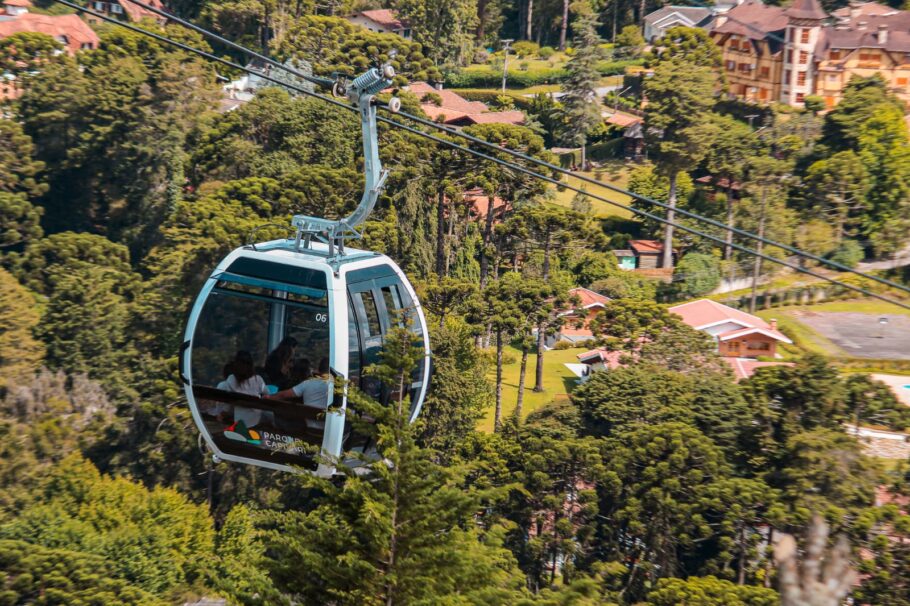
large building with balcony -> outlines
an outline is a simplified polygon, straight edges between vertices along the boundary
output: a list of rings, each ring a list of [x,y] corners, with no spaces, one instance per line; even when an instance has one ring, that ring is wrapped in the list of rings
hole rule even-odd
[[[817,0],[795,0],[789,8],[767,5],[758,0],[747,0],[715,18],[706,26],[722,51],[723,64],[731,95],[756,103],[778,102],[801,107],[809,95],[821,96],[829,109],[838,103],[851,77],[879,74],[899,97],[910,106],[910,11],[901,11],[873,2],[855,3],[827,14]]]

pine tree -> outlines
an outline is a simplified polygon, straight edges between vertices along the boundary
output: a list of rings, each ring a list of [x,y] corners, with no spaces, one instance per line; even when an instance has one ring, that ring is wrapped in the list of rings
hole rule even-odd
[[[581,147],[581,164],[583,169],[586,164],[585,148],[588,134],[601,122],[600,109],[595,89],[600,76],[596,67],[601,57],[599,46],[601,40],[597,32],[597,19],[592,7],[586,2],[578,2],[573,7],[577,15],[576,21],[573,27],[575,34],[573,41],[574,54],[567,65],[567,76],[562,86],[563,95],[562,99],[563,107],[562,116],[564,141],[572,145]]]
[[[413,346],[409,331],[395,328],[386,335],[382,363],[371,371],[392,391],[400,394],[386,407],[355,393],[347,414],[360,414],[354,425],[372,436],[380,457],[357,472],[343,467],[344,483],[304,478],[317,497],[311,512],[271,513],[273,572],[277,582],[302,603],[362,606],[429,604],[513,603],[523,594],[522,579],[510,554],[500,546],[500,530],[481,530],[474,519],[489,495],[463,487],[465,469],[436,464],[432,451],[417,446],[418,429],[408,422],[409,404],[404,389],[421,351]]]

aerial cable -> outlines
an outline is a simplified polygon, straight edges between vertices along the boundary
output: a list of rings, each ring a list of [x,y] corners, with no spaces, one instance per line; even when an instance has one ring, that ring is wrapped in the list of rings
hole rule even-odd
[[[589,192],[533,170],[458,144],[379,115],[377,120],[448,147],[467,153],[510,169],[617,207],[666,225],[670,225],[699,237],[725,245],[729,244],[719,237],[667,219],[646,211],[625,206],[620,203]],[[129,24],[66,0],[53,0],[77,11],[90,14],[102,20],[151,37],[161,42],[198,55],[229,67],[255,75],[282,87],[288,88],[309,96],[315,97],[349,111],[358,112],[357,108],[327,96],[319,94],[280,80],[269,75],[147,30]],[[820,279],[870,297],[910,310],[910,305],[860,287],[839,281],[820,273],[757,251],[736,243],[730,243],[731,247],[742,252]],[[881,282],[883,280],[854,270],[850,272],[861,277]],[[478,139],[499,152],[511,151]],[[809,254],[794,248],[796,254],[813,258]],[[906,286],[894,284],[901,290],[910,292]],[[789,248],[782,245],[772,244],[782,248]],[[448,129],[444,129],[447,133],[455,134]],[[603,184],[594,181],[598,186]]]
[[[560,166],[515,150],[511,150],[485,140],[403,111],[390,109],[381,103],[378,108],[400,115],[414,122],[467,140],[482,146],[537,165],[584,182],[626,195],[646,203],[667,210],[671,209],[669,204],[621,188],[566,169]],[[673,210],[680,215],[705,223],[736,235],[756,241],[768,246],[773,246],[840,271],[854,274],[902,291],[910,293],[910,288],[886,278],[867,274],[837,262],[739,228],[729,226],[721,222],[675,206]],[[225,38],[220,35],[144,2],[140,0],[133,0],[137,5],[198,33],[302,79],[322,85],[331,85],[332,81],[316,78],[292,67]]]

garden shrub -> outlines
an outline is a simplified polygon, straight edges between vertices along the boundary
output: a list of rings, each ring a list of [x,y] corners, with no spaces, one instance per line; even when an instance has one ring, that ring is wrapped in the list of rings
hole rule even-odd
[[[523,58],[537,54],[540,49],[539,44],[529,41],[518,41],[513,44],[511,48],[518,57]]]
[[[543,60],[547,60],[553,56],[556,52],[554,48],[548,46],[544,46],[539,49],[537,53],[538,57]]]

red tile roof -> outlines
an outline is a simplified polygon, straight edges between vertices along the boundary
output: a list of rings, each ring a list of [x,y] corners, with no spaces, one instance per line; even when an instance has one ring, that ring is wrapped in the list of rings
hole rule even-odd
[[[429,118],[436,121],[440,120],[450,124],[455,123],[470,124],[493,123],[520,124],[525,121],[524,113],[520,111],[490,112],[488,106],[481,102],[467,100],[453,91],[444,89],[438,89],[424,82],[414,82],[409,85],[407,90],[416,95],[421,103],[421,108]],[[442,99],[440,105],[430,102],[422,102],[424,96],[431,93],[437,95]]]
[[[385,28],[393,31],[403,29],[408,26],[404,22],[400,20],[392,10],[386,9],[378,9],[374,10],[366,10],[357,14],[371,20]]]
[[[1,0],[0,5],[9,6],[28,8],[32,6],[32,3],[28,0]]]
[[[827,14],[823,9],[818,0],[796,0],[783,12],[789,17],[799,19],[808,19],[823,20],[828,18]]]
[[[489,196],[484,195],[480,188],[464,191],[463,200],[470,205],[475,216],[482,219],[485,218],[489,209],[490,201]],[[493,197],[493,205],[494,215],[499,214],[509,208],[509,203],[497,196]]]
[[[720,16],[719,20],[723,20],[721,25],[714,27],[713,32],[724,34],[734,34],[755,40],[764,39],[769,33],[785,29],[789,21],[781,7],[766,5],[758,0],[747,0],[741,4],[732,8],[724,15]]]
[[[147,17],[157,21],[164,21],[164,19],[155,13],[128,0],[118,0],[124,11],[128,16],[131,21],[138,21]],[[165,8],[161,0],[142,0],[147,4],[151,5],[160,10],[164,10]]]
[[[612,300],[606,296],[586,288],[580,287],[570,289],[569,294],[570,297],[577,297],[580,301],[579,306],[583,308],[587,308],[595,306],[604,306]]]
[[[737,381],[743,380],[752,376],[758,368],[773,366],[793,366],[793,363],[766,361],[760,361],[752,359],[744,358],[723,357],[722,359],[732,368]]]
[[[96,48],[100,42],[98,35],[83,21],[77,15],[73,14],[55,16],[26,13],[12,19],[0,21],[0,39],[5,38],[17,33],[28,32],[44,33],[62,42],[65,38],[65,48],[71,54],[75,54],[84,44],[91,45],[92,48]]]
[[[619,126],[624,128],[634,124],[643,122],[642,118],[635,116],[619,113],[614,113],[606,119],[607,123]]]
[[[696,329],[700,330],[727,322],[738,324],[742,328],[722,333],[718,338],[727,339],[736,336],[745,329],[759,329],[766,334],[786,343],[791,342],[788,338],[759,317],[747,313],[708,299],[702,299],[668,308],[668,311],[681,317],[683,322]]]
[[[629,246],[637,253],[653,254],[660,253],[663,251],[663,242],[656,240],[631,240]]]

